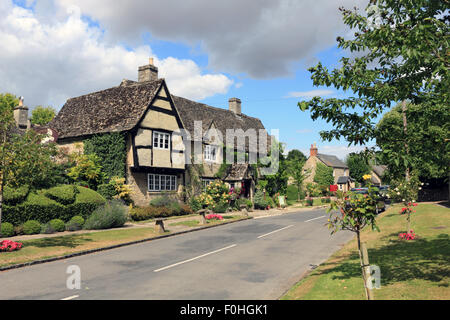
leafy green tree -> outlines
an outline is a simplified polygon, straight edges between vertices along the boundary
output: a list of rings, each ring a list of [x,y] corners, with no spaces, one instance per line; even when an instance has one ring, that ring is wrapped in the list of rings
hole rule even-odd
[[[39,125],[46,125],[54,118],[56,114],[56,110],[50,106],[46,107],[40,106],[36,106],[32,112],[31,121],[32,124]]]
[[[31,130],[19,134],[15,126],[13,111],[15,106],[18,104],[18,100],[14,95],[8,94],[2,94],[0,97],[0,228],[1,226],[1,220],[3,200],[3,191],[5,186],[16,188],[26,185],[33,189],[39,188],[44,182],[52,177],[54,164],[52,160],[57,154],[57,149],[55,143],[42,143],[43,136],[38,134]]]
[[[295,160],[300,162],[304,162],[308,159],[307,158],[301,151],[296,149],[291,149],[293,150],[290,150],[286,158],[287,161],[290,161]]]
[[[294,158],[295,159],[287,160],[287,170],[289,175],[293,178],[295,183],[297,187],[297,200],[300,201],[301,196],[301,192],[303,185],[304,180],[310,175],[311,171],[309,169],[304,171],[303,167],[305,163],[305,161],[301,161]]]
[[[327,189],[328,191],[329,185],[330,185],[334,184],[333,169],[333,168],[327,166],[319,162],[318,162],[316,166],[315,174],[313,179],[319,186],[324,193]]]
[[[351,39],[346,40],[341,37],[337,38],[339,48],[350,51],[351,55],[340,59],[341,66],[331,71],[320,63],[310,69],[314,86],[326,86],[353,92],[355,96],[341,99],[333,98],[326,99],[315,97],[309,101],[302,101],[298,104],[301,110],[310,110],[312,119],[321,118],[334,124],[333,130],[320,132],[321,137],[325,140],[344,138],[351,144],[362,144],[376,137],[376,130],[374,120],[394,103],[408,101],[416,105],[420,105],[424,114],[431,112],[433,106],[449,107],[449,76],[450,68],[449,57],[449,13],[448,0],[419,0],[415,1],[405,0],[371,0],[365,12],[340,8],[345,24],[356,31]],[[403,155],[407,154],[407,145],[403,144]],[[408,157],[404,156],[399,161],[408,162]]]
[[[390,178],[396,180],[401,178],[406,170],[412,171],[416,171],[420,177],[438,178],[447,177],[449,171],[450,157],[450,144],[444,140],[449,137],[450,127],[450,108],[437,105],[424,108],[418,105],[408,104],[405,115],[407,119],[408,127],[406,134],[403,128],[403,114],[402,105],[399,104],[386,113],[377,125],[376,136],[376,141],[381,150],[379,157],[379,161],[384,164],[388,165]],[[409,155],[403,155],[405,142],[409,148]],[[407,156],[407,161],[401,161]]]
[[[95,189],[100,184],[104,181],[105,177],[102,171],[101,160],[96,154],[83,154],[75,152],[71,155],[72,160],[75,164],[75,166],[69,169],[68,176],[76,182],[84,182],[88,184],[90,188]]]
[[[272,146],[272,150],[271,150],[269,158],[272,157],[272,162],[275,158],[271,156],[273,152],[277,152],[279,156],[278,163],[278,170],[274,173],[269,175],[265,175],[259,178],[266,181],[267,181],[267,186],[266,184],[265,189],[271,197],[278,193],[286,195],[287,183],[289,176],[287,169],[288,168],[288,164],[283,154],[283,144],[278,142],[276,147]],[[259,159],[257,166],[260,168],[267,167],[261,164],[261,159]]]
[[[347,156],[346,163],[349,168],[350,176],[358,182],[361,183],[363,182],[363,176],[370,173],[371,169],[367,159],[363,154],[355,153],[351,153]]]

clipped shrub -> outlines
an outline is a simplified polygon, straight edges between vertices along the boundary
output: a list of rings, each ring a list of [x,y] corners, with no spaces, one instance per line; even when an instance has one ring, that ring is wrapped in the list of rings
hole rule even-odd
[[[305,206],[312,206],[314,201],[312,198],[307,198],[305,201]]]
[[[268,206],[271,206],[269,207],[273,208],[275,207],[275,203],[273,199],[271,197],[267,196],[266,197],[266,198]]]
[[[125,206],[120,201],[112,200],[97,208],[86,221],[83,228],[91,230],[104,229],[114,228],[123,226],[127,220],[127,211]]]
[[[85,219],[81,216],[73,216],[70,221],[66,223],[66,230],[69,231],[75,231],[80,230],[82,229],[85,222]]]
[[[11,223],[5,222],[1,224],[0,236],[5,237],[9,237],[14,236],[15,232],[14,231],[14,227]]]
[[[181,207],[181,213],[179,214],[184,215],[194,214],[194,212],[190,206],[186,204],[182,204]]]
[[[52,227],[50,223],[46,223],[41,226],[41,232],[39,233],[46,234],[51,234],[56,232],[56,230]]]
[[[44,190],[35,192],[30,192],[24,202],[13,206],[4,204],[4,214],[1,220],[17,225],[23,224],[26,220],[36,220],[43,224],[53,219],[60,219],[64,221],[70,220],[73,216],[80,215],[86,218],[98,207],[105,203],[105,199],[99,194],[93,190],[76,186],[74,191],[75,195],[75,200],[72,204],[65,205],[53,199],[49,198],[48,190]],[[59,196],[59,201],[69,201],[67,197]],[[56,198],[55,194],[60,192],[52,189],[51,196]]]
[[[29,187],[25,185],[17,188],[12,188],[8,186],[4,186],[3,198],[4,204],[12,206],[22,203],[26,198],[29,192]]]
[[[105,199],[110,200],[114,198],[117,194],[117,192],[114,185],[112,184],[101,184],[97,186],[97,192],[105,198]]]
[[[59,203],[64,205],[68,205],[74,203],[76,199],[76,194],[78,193],[78,189],[73,185],[63,185],[55,187],[46,190],[44,193],[45,196]]]
[[[53,220],[49,221],[50,226],[57,232],[61,232],[65,230],[65,222],[60,219],[51,219]]]
[[[24,234],[29,235],[35,234],[39,234],[41,230],[41,223],[40,225],[39,221],[33,220],[27,220],[23,225],[23,230]]]

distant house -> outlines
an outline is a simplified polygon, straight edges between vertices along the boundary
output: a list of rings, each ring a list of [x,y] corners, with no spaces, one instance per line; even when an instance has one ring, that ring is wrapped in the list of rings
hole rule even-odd
[[[348,166],[334,155],[330,155],[318,153],[318,149],[315,143],[310,147],[310,155],[304,165],[304,170],[310,170],[310,175],[305,179],[305,183],[309,183],[314,181],[315,172],[317,165],[317,163],[321,163],[333,169],[334,184],[338,186],[340,190],[346,191],[350,188],[354,186],[353,178],[351,180]]]
[[[379,186],[384,184],[383,181],[383,177],[387,169],[387,166],[385,165],[372,165],[371,168],[371,181],[375,186]]]
[[[123,132],[126,136],[127,160],[124,164],[127,184],[131,185],[133,201],[138,205],[147,205],[152,198],[168,193],[183,199],[184,190],[194,180],[191,174],[195,161],[203,167],[198,174],[201,183],[205,186],[215,178],[223,162],[223,144],[215,138],[217,132],[224,134],[223,141],[226,141],[226,129],[247,131],[251,128],[258,133],[257,142],[264,138],[267,142],[270,138],[260,120],[241,113],[241,101],[236,98],[229,99],[229,110],[217,108],[183,98],[171,95],[164,79],[158,77],[158,69],[150,58],[150,64],[138,68],[138,82],[124,79],[118,86],[70,99],[65,104],[49,126],[58,133],[58,145],[74,151],[75,146],[93,135],[115,132]],[[255,177],[247,162],[232,165],[222,178],[232,186],[242,187],[246,192],[245,196],[252,197],[255,186]],[[236,150],[247,154],[254,149],[249,148],[250,140],[243,150]],[[196,122],[200,122],[200,136],[196,130]],[[190,139],[185,139],[186,132],[190,134]],[[194,142],[200,148],[199,152],[195,149]]]

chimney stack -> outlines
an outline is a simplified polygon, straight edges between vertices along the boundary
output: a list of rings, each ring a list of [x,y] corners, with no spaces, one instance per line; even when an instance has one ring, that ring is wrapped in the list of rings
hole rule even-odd
[[[310,152],[310,157],[315,156],[317,156],[318,152],[318,150],[316,146],[316,143],[315,143],[311,145]]]
[[[153,65],[153,58],[149,58],[149,63],[148,65],[140,66],[138,70],[138,82],[153,81],[157,80],[158,78],[158,69],[157,67]]]
[[[16,124],[19,129],[25,129],[29,128],[28,113],[29,108],[23,105],[24,97],[21,96],[19,99],[19,105],[14,108],[14,117]]]
[[[229,101],[229,110],[235,113],[236,115],[240,115],[241,113],[241,100],[237,98],[230,98]]]

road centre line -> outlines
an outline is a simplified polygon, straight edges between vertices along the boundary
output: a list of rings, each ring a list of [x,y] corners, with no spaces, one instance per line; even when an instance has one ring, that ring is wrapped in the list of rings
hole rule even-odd
[[[234,244],[229,246],[210,252],[193,258],[176,263],[165,267],[154,270],[154,272],[159,272],[176,266],[193,261],[209,255],[216,253],[232,248],[236,246],[236,244]]]
[[[265,234],[258,236],[258,240],[259,239],[272,234],[286,229],[291,227],[295,225],[290,225],[286,227],[284,227],[280,229],[275,230],[266,234]]]
[[[307,222],[319,219],[327,216],[324,216],[326,215],[315,218],[304,221]]]
[[[67,297],[60,300],[71,300],[79,297],[79,295],[75,295],[73,296]]]

